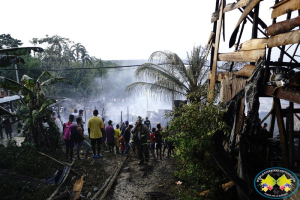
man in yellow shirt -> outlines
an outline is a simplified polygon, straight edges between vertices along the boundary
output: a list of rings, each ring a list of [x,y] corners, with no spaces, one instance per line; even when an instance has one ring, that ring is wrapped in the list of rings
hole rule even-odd
[[[94,110],[93,113],[94,116],[88,120],[88,130],[89,136],[91,140],[91,144],[93,152],[93,158],[101,158],[102,156],[100,152],[101,151],[102,135],[103,131],[104,133],[104,124],[101,118],[97,116],[98,114],[98,110]],[[96,145],[97,143],[97,153],[99,154],[96,154],[95,144]]]

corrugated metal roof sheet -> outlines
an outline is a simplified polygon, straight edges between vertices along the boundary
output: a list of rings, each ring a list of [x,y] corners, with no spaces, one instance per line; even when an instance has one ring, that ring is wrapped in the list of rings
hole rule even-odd
[[[23,96],[20,97],[19,95],[12,95],[14,96],[9,96],[1,98],[0,99],[0,104],[3,103],[9,102],[10,101],[14,101],[19,99]]]

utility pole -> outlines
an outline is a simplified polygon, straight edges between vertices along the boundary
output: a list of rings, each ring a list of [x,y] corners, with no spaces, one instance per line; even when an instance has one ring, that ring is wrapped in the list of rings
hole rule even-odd
[[[17,64],[15,64],[16,76],[16,80],[18,84],[19,82],[19,78],[18,73]]]
[[[127,120],[129,121],[130,120],[129,117],[129,107],[127,105]]]
[[[121,125],[123,121],[122,120],[122,110],[121,113]]]

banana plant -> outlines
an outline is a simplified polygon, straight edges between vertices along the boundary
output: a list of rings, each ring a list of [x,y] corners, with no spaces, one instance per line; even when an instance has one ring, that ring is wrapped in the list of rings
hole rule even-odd
[[[47,86],[59,82],[66,82],[71,83],[68,79],[61,77],[56,78],[52,76],[50,72],[45,71],[39,78],[35,81],[27,75],[24,75],[21,80],[21,84],[9,79],[4,77],[0,77],[0,87],[8,89],[16,93],[21,93],[20,105],[18,110],[13,114],[21,120],[26,120],[21,127],[23,130],[26,142],[34,143],[38,148],[45,147],[55,148],[60,148],[60,133],[55,123],[51,117],[52,110],[48,107],[53,103],[57,103],[55,99],[47,99],[43,91],[43,86]],[[41,81],[47,77],[47,80]]]

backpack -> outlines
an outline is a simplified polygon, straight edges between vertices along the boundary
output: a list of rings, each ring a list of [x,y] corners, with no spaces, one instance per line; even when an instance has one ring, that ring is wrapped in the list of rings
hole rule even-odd
[[[71,138],[71,129],[73,126],[73,124],[68,122],[64,124],[66,125],[65,126],[63,135],[63,139],[66,140],[70,140]]]

